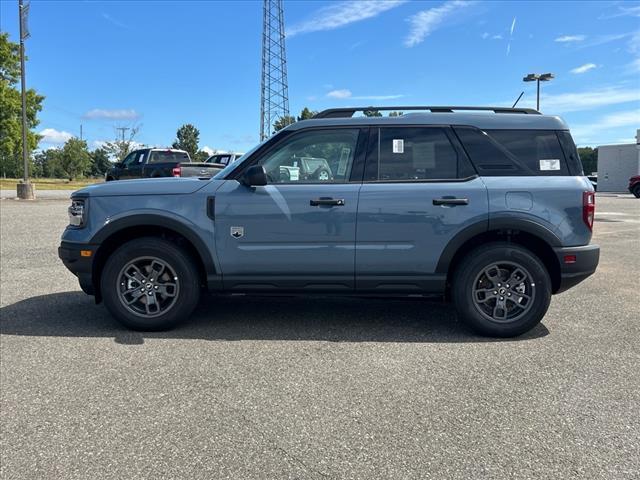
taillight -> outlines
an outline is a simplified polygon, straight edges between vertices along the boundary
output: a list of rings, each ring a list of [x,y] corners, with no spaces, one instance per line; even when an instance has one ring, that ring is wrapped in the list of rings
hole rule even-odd
[[[593,225],[595,213],[595,192],[585,191],[583,194],[583,220],[590,230],[593,230]]]
[[[177,166],[172,169],[172,176],[176,177],[180,177],[181,175],[181,166]]]

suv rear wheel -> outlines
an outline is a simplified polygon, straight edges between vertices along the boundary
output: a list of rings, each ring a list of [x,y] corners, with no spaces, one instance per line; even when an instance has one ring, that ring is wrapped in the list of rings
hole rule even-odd
[[[198,303],[200,292],[198,271],[190,255],[177,245],[161,238],[153,237],[145,237],[130,241],[115,251],[107,261],[101,277],[101,290],[106,307],[124,325],[132,329],[153,331],[171,328],[190,315]]]
[[[640,198],[640,183],[634,187],[632,192],[633,194],[636,198]]]
[[[457,311],[463,322],[480,334],[499,337],[511,337],[523,334],[531,329],[541,321],[549,307],[551,295],[551,280],[545,267],[538,257],[525,248],[517,245],[504,243],[492,243],[473,250],[463,259],[454,275],[452,287],[452,295]]]

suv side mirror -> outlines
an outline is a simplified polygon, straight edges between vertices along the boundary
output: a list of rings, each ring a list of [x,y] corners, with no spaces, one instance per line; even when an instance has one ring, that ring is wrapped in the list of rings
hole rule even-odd
[[[266,171],[262,165],[255,165],[248,168],[242,177],[241,183],[247,186],[263,186],[267,185],[268,181]]]

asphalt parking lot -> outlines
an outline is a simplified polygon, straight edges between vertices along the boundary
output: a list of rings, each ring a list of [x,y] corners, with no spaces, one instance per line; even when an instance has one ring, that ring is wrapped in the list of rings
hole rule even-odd
[[[331,298],[205,298],[191,322],[172,332],[150,334],[130,332],[120,327],[101,306],[80,291],[75,278],[59,262],[56,251],[66,220],[66,200],[1,201],[0,378],[2,458],[0,472],[2,479],[77,478],[114,479],[137,478],[350,478],[357,479],[640,478],[640,201],[630,196],[598,196],[594,242],[601,244],[601,264],[596,274],[574,289],[555,297],[543,324],[524,337],[505,341],[476,337],[457,323],[452,307],[436,301],[414,300]]]

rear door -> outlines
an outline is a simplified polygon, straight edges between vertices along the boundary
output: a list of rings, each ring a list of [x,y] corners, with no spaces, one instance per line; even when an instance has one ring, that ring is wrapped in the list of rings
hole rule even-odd
[[[292,133],[282,132],[283,139],[248,163],[263,165],[270,181],[266,186],[248,187],[235,180],[226,180],[215,195],[215,241],[221,264],[224,288],[228,290],[308,290],[351,291],[354,287],[354,257],[358,193],[361,186],[366,132],[356,128],[331,128],[327,129],[308,129]],[[301,157],[323,158],[331,169],[329,176],[320,171],[301,175]]]
[[[486,230],[488,221],[488,203],[485,185],[475,172],[451,129],[447,127],[400,126],[373,128],[367,158],[364,182],[360,192],[356,248],[356,288],[360,291],[383,292],[404,291],[426,292],[443,290],[447,272],[439,272],[438,263],[446,247],[458,233],[467,228]]]

